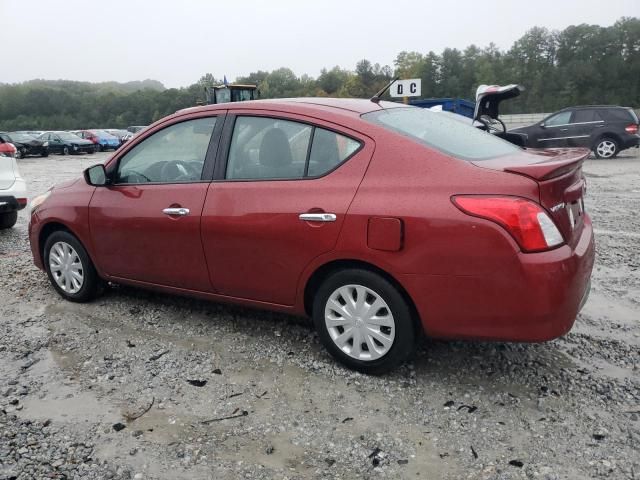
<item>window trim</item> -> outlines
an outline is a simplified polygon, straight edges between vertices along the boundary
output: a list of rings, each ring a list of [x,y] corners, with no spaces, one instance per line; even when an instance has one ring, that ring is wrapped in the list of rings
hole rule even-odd
[[[126,186],[167,185],[178,185],[204,183],[210,183],[212,179],[214,167],[214,163],[220,143],[220,136],[226,116],[225,111],[216,112],[213,114],[207,112],[203,115],[194,116],[183,118],[181,117],[170,123],[158,125],[159,128],[148,129],[148,133],[130,145],[127,145],[128,148],[120,154],[114,162],[110,162],[107,172],[112,181],[109,185],[113,187]],[[203,168],[200,179],[191,181],[157,182],[131,183],[116,183],[115,180],[121,161],[137,146],[144,142],[149,138],[161,131],[178,124],[201,119],[212,118],[216,119],[204,159]]]
[[[355,137],[337,129],[315,123],[311,121],[288,116],[284,113],[267,111],[269,112],[258,111],[260,112],[251,112],[233,113],[227,114],[228,121],[225,121],[225,128],[221,137],[221,142],[222,148],[218,148],[218,155],[216,159],[216,167],[212,182],[258,182],[281,181],[303,181],[320,179],[329,175],[339,168],[360,152],[365,146],[364,140]],[[304,176],[293,178],[265,178],[235,179],[225,178],[229,159],[230,148],[236,121],[238,117],[259,117],[286,121],[298,123],[310,126],[312,129],[305,162]],[[311,176],[307,176],[310,156],[316,128],[320,128],[345,137],[358,143],[358,147],[348,156],[332,168],[321,175]]]

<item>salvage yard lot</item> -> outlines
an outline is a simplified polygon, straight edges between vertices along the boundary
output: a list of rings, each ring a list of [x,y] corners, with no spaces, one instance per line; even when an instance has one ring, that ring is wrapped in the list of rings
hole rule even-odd
[[[112,288],[94,303],[79,305],[63,301],[54,291],[44,274],[33,266],[27,239],[27,212],[21,212],[17,226],[0,234],[0,478],[185,478],[326,478],[519,479],[638,478],[640,474],[640,243],[640,154],[636,148],[613,160],[588,160],[584,169],[588,184],[586,209],[592,215],[598,249],[591,296],[571,333],[556,341],[532,345],[499,343],[423,341],[414,361],[383,377],[368,377],[342,368],[327,355],[307,320],[126,288]],[[78,176],[83,169],[109,155],[20,159],[20,168],[33,196],[56,183]]]

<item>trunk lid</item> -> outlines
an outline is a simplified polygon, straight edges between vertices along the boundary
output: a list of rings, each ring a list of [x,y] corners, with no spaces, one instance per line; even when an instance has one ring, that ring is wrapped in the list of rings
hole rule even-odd
[[[590,153],[588,149],[580,148],[573,149],[532,149],[515,154],[493,159],[473,162],[477,166],[526,176],[537,182],[539,187],[539,202],[550,214],[567,243],[572,244],[578,239],[583,228],[584,210],[584,195],[586,191],[586,183],[582,170],[582,164]]]

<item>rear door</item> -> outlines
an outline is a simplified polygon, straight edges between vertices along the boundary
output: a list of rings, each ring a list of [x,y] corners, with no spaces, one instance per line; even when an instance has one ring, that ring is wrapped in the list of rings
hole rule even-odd
[[[600,116],[596,109],[585,108],[585,109],[574,110],[568,132],[569,137],[568,142],[568,146],[575,147],[582,147],[591,148],[595,140],[599,135],[605,125],[604,121]]]
[[[200,218],[211,176],[222,121],[214,116],[201,116],[196,118],[187,118],[156,129],[117,158],[114,171],[110,172],[112,184],[96,189],[89,206],[90,229],[97,260],[103,271],[113,277],[197,291],[212,291],[200,235]]]
[[[293,305],[299,278],[305,267],[316,257],[334,248],[348,208],[362,179],[374,148],[372,140],[358,133],[318,120],[310,123],[309,118],[278,112],[263,112],[258,115],[253,112],[236,110],[236,116],[227,118],[224,135],[228,140],[220,149],[222,156],[218,158],[216,178],[209,188],[202,215],[202,238],[212,283],[217,292],[229,296],[285,305]]]

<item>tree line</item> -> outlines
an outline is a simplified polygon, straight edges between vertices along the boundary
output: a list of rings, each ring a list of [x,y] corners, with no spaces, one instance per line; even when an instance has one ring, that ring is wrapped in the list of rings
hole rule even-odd
[[[640,18],[623,17],[610,27],[583,24],[569,27],[561,31],[551,31],[543,27],[533,27],[504,52],[491,43],[483,49],[473,44],[464,49],[446,48],[439,54],[434,52],[402,51],[396,57],[392,66],[377,64],[363,58],[352,71],[338,66],[322,69],[317,79],[307,75],[298,76],[290,69],[285,67],[270,71],[257,71],[236,79],[237,83],[250,83],[258,86],[261,98],[279,98],[305,96],[321,96],[369,98],[398,74],[402,78],[421,78],[423,97],[457,97],[473,99],[478,85],[519,83],[526,88],[521,97],[505,104],[504,113],[551,112],[570,105],[587,104],[615,104],[640,108]],[[0,130],[47,129],[65,129],[103,127],[121,128],[129,125],[148,124],[180,109],[204,102],[204,86],[223,82],[208,73],[189,87],[167,89],[159,82],[152,80],[122,84],[114,82],[99,83],[35,80],[17,84],[0,84]]]

